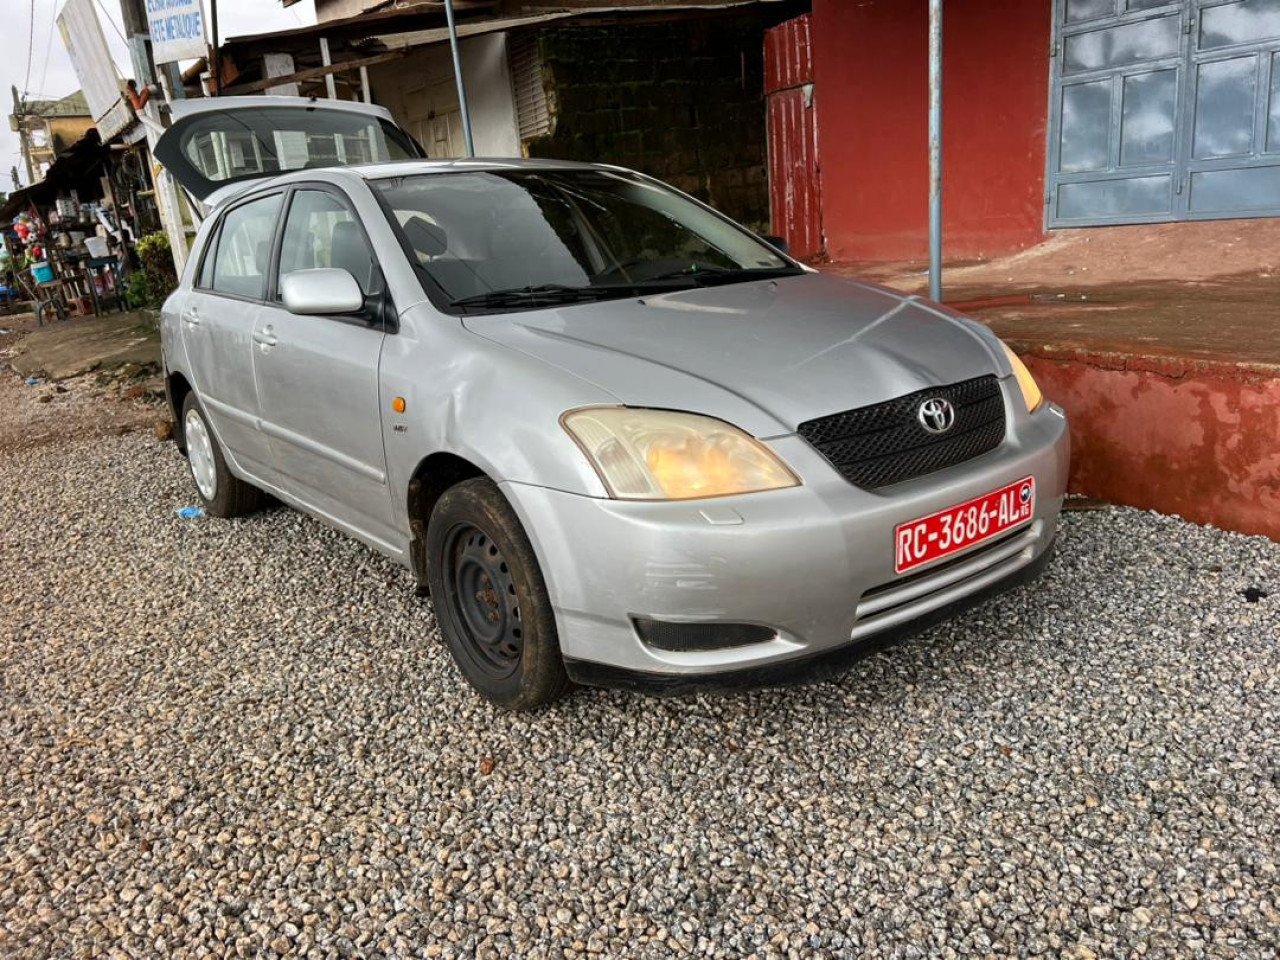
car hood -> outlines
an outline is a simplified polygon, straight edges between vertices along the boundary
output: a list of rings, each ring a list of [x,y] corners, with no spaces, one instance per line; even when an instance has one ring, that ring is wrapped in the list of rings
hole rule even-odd
[[[627,405],[686,410],[723,418],[762,438],[790,433],[806,420],[989,373],[1008,374],[1007,364],[993,336],[979,325],[922,299],[872,285],[810,273],[800,276],[702,288],[647,297],[512,314],[466,317],[463,323],[480,335],[539,358],[600,387]]]

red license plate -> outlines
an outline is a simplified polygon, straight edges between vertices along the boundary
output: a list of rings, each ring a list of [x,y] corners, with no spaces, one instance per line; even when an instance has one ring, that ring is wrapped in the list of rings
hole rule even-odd
[[[895,572],[900,574],[990,539],[1030,520],[1034,514],[1035,484],[1033,477],[1027,477],[999,489],[930,515],[898,525],[895,529]]]

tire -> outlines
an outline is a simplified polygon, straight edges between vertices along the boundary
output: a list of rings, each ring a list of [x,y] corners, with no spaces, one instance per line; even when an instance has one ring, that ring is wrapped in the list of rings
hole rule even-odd
[[[481,696],[510,710],[537,710],[562,696],[569,687],[546,586],[530,541],[513,509],[494,483],[486,478],[476,478],[452,486],[440,497],[429,519],[427,534],[428,581],[438,624],[452,656],[465,678]]]
[[[236,518],[252,513],[261,503],[261,491],[230,473],[216,438],[209,426],[208,420],[193,390],[185,397],[180,425],[182,446],[187,457],[196,491],[208,514],[220,518]]]

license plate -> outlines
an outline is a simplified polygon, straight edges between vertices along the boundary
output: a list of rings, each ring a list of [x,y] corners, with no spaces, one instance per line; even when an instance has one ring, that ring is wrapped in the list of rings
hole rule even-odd
[[[1031,519],[1034,513],[1035,487],[1034,477],[1026,477],[999,489],[927,516],[898,525],[895,529],[895,572],[900,574],[998,536]]]

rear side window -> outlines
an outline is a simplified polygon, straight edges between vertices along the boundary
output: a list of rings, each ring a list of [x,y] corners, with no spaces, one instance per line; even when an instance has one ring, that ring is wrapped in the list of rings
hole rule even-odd
[[[229,211],[224,218],[215,254],[211,288],[216,292],[260,300],[265,294],[272,238],[282,199],[280,194],[273,194],[241,205]]]
[[[372,294],[375,281],[374,258],[355,215],[335,194],[324,190],[300,189],[293,194],[285,224],[280,257],[279,272],[281,278],[295,271],[328,267],[345,269],[353,275],[366,296]]]

